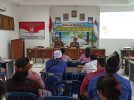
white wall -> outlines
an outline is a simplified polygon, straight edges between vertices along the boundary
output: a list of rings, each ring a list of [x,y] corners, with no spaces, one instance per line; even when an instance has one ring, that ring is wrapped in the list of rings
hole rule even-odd
[[[11,58],[11,40],[14,39],[18,38],[19,36],[18,31],[16,30],[12,31],[6,30],[0,30],[0,49],[1,47],[0,52],[0,56],[1,56],[5,58]],[[17,26],[16,22],[17,24],[16,15],[14,9],[14,7],[10,5],[3,4],[1,2],[1,6],[2,5],[5,7],[6,7],[6,12],[0,12],[0,14],[6,15],[14,18],[15,26],[15,30]]]
[[[16,9],[16,14],[18,14],[18,23],[21,22],[25,21],[25,22],[29,21],[28,22],[32,21],[31,22],[35,21],[36,22],[41,21],[45,22],[45,38],[43,39],[26,39],[24,40],[25,44],[25,55],[26,53],[26,49],[29,48],[33,48],[35,46],[41,46],[48,47],[50,43],[49,40],[49,6],[17,6]],[[18,29],[20,28],[18,27],[17,27]]]
[[[95,7],[81,6],[57,6],[59,7],[53,6],[55,7],[51,7],[50,10],[50,16],[52,17],[52,21],[55,22],[55,17],[61,17],[61,22],[88,22],[88,17],[93,17],[94,19],[93,20],[94,22],[96,17],[99,23],[99,15],[100,11],[99,7]],[[77,12],[77,17],[73,18],[71,16],[71,12],[72,10],[76,10]],[[69,14],[69,21],[63,21],[63,14]],[[85,21],[80,21],[79,19],[79,15],[82,14],[80,13],[85,14]]]
[[[123,47],[131,47],[133,50],[134,46],[134,39],[100,39],[99,42],[99,47],[101,48],[105,48],[106,50],[106,56],[110,55],[111,54],[115,51],[118,51],[120,54],[120,49],[124,50],[123,49]]]

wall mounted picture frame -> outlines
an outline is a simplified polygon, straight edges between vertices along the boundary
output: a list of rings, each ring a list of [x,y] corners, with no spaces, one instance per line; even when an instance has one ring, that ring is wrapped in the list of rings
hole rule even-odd
[[[77,17],[77,11],[76,10],[72,10],[72,17]]]
[[[84,21],[85,19],[85,14],[80,14],[79,17],[80,21]]]
[[[88,17],[88,22],[89,24],[93,24],[93,17]]]
[[[68,21],[69,19],[69,14],[63,14],[63,19],[64,21]]]
[[[61,18],[59,17],[55,17],[55,24],[61,24]]]

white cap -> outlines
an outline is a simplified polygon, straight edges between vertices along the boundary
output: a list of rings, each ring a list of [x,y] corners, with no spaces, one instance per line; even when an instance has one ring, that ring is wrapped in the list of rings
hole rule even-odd
[[[59,58],[63,57],[62,56],[62,54],[60,50],[56,50],[55,52],[54,50],[54,59]]]

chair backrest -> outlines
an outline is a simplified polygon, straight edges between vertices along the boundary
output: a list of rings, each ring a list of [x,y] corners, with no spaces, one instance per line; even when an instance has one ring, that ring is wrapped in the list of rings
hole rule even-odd
[[[38,100],[38,99],[37,95],[32,93],[26,92],[6,92],[5,95],[6,100],[10,100],[8,99],[13,100]]]
[[[94,98],[91,100],[101,100],[101,98],[97,97],[99,98]],[[120,98],[120,100],[125,100],[127,99]]]
[[[54,87],[56,82],[62,81],[62,75],[57,73],[49,73],[45,72],[47,73],[43,73],[42,72],[41,77],[45,85],[46,89],[50,91],[52,94],[53,96],[54,94]]]
[[[65,96],[48,96],[41,99],[42,100],[78,100],[76,99],[71,97]]]
[[[64,74],[64,80],[77,80],[82,82],[86,74],[85,73],[77,72],[68,72]]]
[[[77,95],[78,98],[80,95],[80,90],[81,82],[76,80],[67,80],[69,81],[65,81],[57,82],[55,85],[55,87],[56,95],[59,96],[62,94],[64,96],[68,96],[72,97],[73,95]],[[64,93],[61,93],[61,89],[62,91]]]

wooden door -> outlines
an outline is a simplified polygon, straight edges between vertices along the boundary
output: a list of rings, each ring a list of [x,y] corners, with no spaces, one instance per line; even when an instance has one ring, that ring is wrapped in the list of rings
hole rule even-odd
[[[22,39],[18,39],[14,40],[11,40],[11,49],[12,55],[12,59],[17,59],[23,57],[24,57],[24,44]]]

